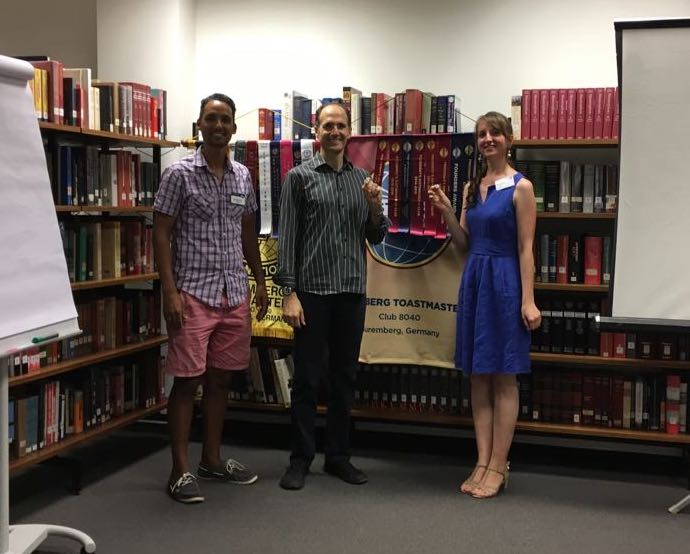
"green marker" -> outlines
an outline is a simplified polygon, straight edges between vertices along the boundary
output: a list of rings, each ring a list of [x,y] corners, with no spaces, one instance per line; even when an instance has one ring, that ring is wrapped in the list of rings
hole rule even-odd
[[[49,335],[38,337],[34,337],[32,340],[32,344],[36,344],[60,337],[59,336],[59,333],[55,333]]]

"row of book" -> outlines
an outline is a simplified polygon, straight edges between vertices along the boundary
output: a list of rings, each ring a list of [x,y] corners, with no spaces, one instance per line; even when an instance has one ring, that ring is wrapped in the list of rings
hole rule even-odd
[[[676,374],[623,376],[619,374],[599,374],[572,372],[553,372],[537,370],[527,379],[520,379],[520,419],[558,423],[570,423],[615,428],[659,431],[671,434],[687,433],[687,380]]]
[[[382,137],[378,139],[374,163],[374,180],[387,188],[387,209],[391,225],[388,232],[410,234],[445,239],[447,231],[441,215],[428,200],[426,192],[432,184],[438,184],[450,199],[458,215],[462,205],[462,184],[474,176],[476,169],[472,137],[460,134],[451,135]],[[615,211],[617,206],[617,169],[614,165],[592,164],[572,164],[566,161],[556,162],[530,162],[518,161],[515,168],[533,180],[538,211],[595,213]],[[247,166],[257,189],[259,209],[256,228],[260,234],[277,235],[281,187],[288,171],[313,156],[318,143],[310,139],[272,141],[237,141],[233,146],[234,159]],[[352,140],[348,152],[356,152],[359,147],[359,140]]]
[[[427,190],[434,184],[439,184],[449,197],[458,214],[462,201],[462,183],[473,175],[475,163],[471,136],[456,133],[451,135],[409,136],[382,137],[378,139],[375,157],[374,180],[388,188],[388,215],[391,222],[389,232],[410,234],[445,239],[447,231],[441,215],[428,200]],[[316,143],[309,139],[296,141],[237,141],[233,148],[234,159],[247,166],[258,191],[257,195],[259,207],[257,222],[259,234],[276,235],[278,226],[281,187],[288,170],[312,157]],[[359,141],[353,139],[348,146],[350,152],[354,152],[359,146]]]
[[[519,418],[523,420],[657,431],[674,434],[687,432],[687,381],[675,374],[623,376],[616,374],[552,371],[537,369],[531,374],[518,376],[519,398]],[[421,412],[433,412],[472,416],[470,378],[455,370],[412,366],[363,365],[358,377],[354,405],[364,408],[388,408]]]
[[[534,352],[599,356],[606,358],[653,359],[685,362],[690,361],[690,334],[624,333],[600,332],[594,318],[597,314],[608,314],[607,299],[583,301],[538,298],[537,303],[542,315],[542,322],[539,329],[532,332],[531,349]]]
[[[533,184],[538,212],[583,213],[615,213],[617,209],[618,191],[618,167],[612,164],[584,164],[565,161],[516,161],[515,166],[516,170],[524,174]]]
[[[157,163],[142,160],[141,154],[125,150],[110,150],[100,151],[97,146],[71,145],[63,142],[47,143],[44,147],[52,190],[55,204],[63,205],[129,207],[138,206],[152,206],[159,183],[159,168]]]
[[[407,89],[392,95],[384,92],[372,92],[370,96],[363,96],[362,91],[354,87],[344,85],[341,97],[331,97],[315,100],[302,93],[294,91],[284,93],[282,109],[259,108],[258,113],[259,140],[294,140],[314,138],[315,114],[319,106],[330,103],[340,103],[349,111],[351,119],[351,131],[353,136],[360,135],[444,133],[460,132],[460,99],[455,95],[437,95],[416,89]]]
[[[9,396],[9,450],[11,459],[20,458],[61,441],[66,438],[89,430],[134,410],[152,407],[165,401],[164,377],[159,362],[150,368],[133,361],[122,364],[92,367],[57,379],[43,381],[24,390],[22,394]]]
[[[263,346],[251,348],[249,371],[239,377],[238,386],[230,387],[229,400],[241,400],[272,404],[279,404],[285,406],[290,406],[292,379],[294,371],[294,362],[291,354],[283,349]]]
[[[617,87],[540,89],[524,89],[521,95],[511,97],[511,117],[515,139],[555,139],[559,140],[580,139],[617,139],[619,131],[619,97]]]
[[[161,312],[160,295],[148,290],[131,290],[123,289],[115,295],[76,302],[79,325],[82,334],[43,346],[30,348],[13,354],[9,359],[9,377],[13,377],[38,372],[41,368],[96,352],[110,350],[145,340],[160,335],[161,329]]]
[[[69,277],[72,282],[81,282],[94,280],[111,279],[132,275],[151,273],[155,271],[152,243],[152,226],[138,218],[86,220],[80,218],[76,220],[61,220],[59,224]]]
[[[38,119],[60,124],[77,126],[89,130],[97,130],[143,137],[162,139],[166,138],[167,120],[167,93],[164,89],[154,88],[147,84],[132,82],[117,82],[92,79],[91,68],[65,68],[63,62],[46,58],[41,60],[29,59],[34,67],[34,78],[29,82],[33,96],[36,115]]]
[[[550,234],[538,234],[534,243],[535,281],[544,283],[579,284],[597,285],[610,283],[612,268],[612,238],[608,236],[582,235],[573,233],[556,235]]]
[[[688,433],[687,418],[688,414],[687,395],[688,381],[677,374],[650,374],[630,376],[603,373],[551,371],[536,369],[533,374],[518,375],[519,401],[519,416],[520,420],[666,432],[670,434]],[[354,406],[358,408],[386,409],[422,413],[435,413],[470,417],[472,413],[470,377],[457,370],[413,365],[365,365],[358,372],[354,394]],[[230,400],[258,401],[251,388],[252,379],[235,380],[230,394]],[[321,386],[319,403],[326,404],[328,400],[328,388],[325,382]],[[269,397],[267,403],[282,404]]]

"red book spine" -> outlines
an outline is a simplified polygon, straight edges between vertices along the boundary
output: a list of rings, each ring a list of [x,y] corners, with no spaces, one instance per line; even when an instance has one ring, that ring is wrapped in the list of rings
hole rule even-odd
[[[390,100],[390,96],[384,93],[376,93],[376,134],[386,134],[388,126],[388,101]]]
[[[158,99],[154,96],[150,96],[150,109],[151,131],[151,137],[156,139],[160,139],[158,116]]]
[[[625,358],[626,348],[626,333],[613,333],[613,358]]]
[[[556,139],[561,140],[566,139],[567,120],[568,108],[568,91],[565,89],[559,89],[558,92],[557,124]]]
[[[605,89],[604,96],[604,106],[603,121],[602,138],[607,139],[612,138],[612,130],[614,106],[615,99],[613,86]]]
[[[532,91],[528,89],[523,89],[522,93],[521,112],[521,135],[523,139],[531,139],[531,99]]]
[[[549,123],[549,100],[550,98],[548,89],[541,89],[539,92],[539,133],[537,138],[542,139],[548,139]]]
[[[531,96],[532,100],[530,112],[531,113],[530,134],[531,139],[539,139],[540,111],[540,101],[541,91],[537,89],[533,89]]]
[[[586,95],[585,106],[585,116],[584,139],[594,139],[594,123],[595,101],[595,88],[588,88],[584,90]]]
[[[613,333],[609,332],[600,332],[600,355],[603,357],[609,358],[613,357]]]
[[[422,91],[417,89],[407,89],[405,93],[405,113],[404,117],[405,125],[405,133],[410,134],[417,134],[421,133],[422,121],[421,123],[422,113]]]
[[[601,284],[602,245],[602,237],[598,236],[585,236],[585,243],[584,270],[584,284],[598,285]]]
[[[616,86],[614,89],[614,107],[612,125],[611,139],[619,139],[619,132],[620,122],[619,115],[620,105],[619,98],[618,89]]]
[[[567,100],[566,123],[566,132],[565,139],[576,139],[576,128],[577,106],[576,98],[577,98],[577,89],[567,89]]]
[[[258,136],[259,140],[272,140],[273,136],[273,130],[272,126],[273,116],[271,111],[265,108],[259,108],[258,113],[258,123],[259,129]],[[270,128],[268,123],[270,118],[271,123]]]
[[[548,128],[547,137],[550,139],[556,139],[558,134],[558,121],[559,99],[559,89],[549,89],[549,109]]]
[[[575,130],[575,139],[585,139],[585,123],[586,101],[586,94],[585,89],[581,88],[576,90],[576,107]]]
[[[595,139],[603,139],[604,115],[604,105],[605,89],[601,88],[596,88],[594,91],[594,114],[593,137]]]

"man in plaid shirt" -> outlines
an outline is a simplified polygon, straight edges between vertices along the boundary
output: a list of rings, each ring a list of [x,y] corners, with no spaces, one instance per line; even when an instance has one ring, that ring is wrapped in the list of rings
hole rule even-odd
[[[248,169],[228,157],[228,144],[235,131],[235,104],[230,97],[216,93],[202,100],[198,122],[204,143],[193,154],[173,164],[164,172],[154,206],[154,246],[162,286],[164,315],[170,341],[165,370],[175,377],[168,404],[168,420],[172,450],[172,468],[168,483],[168,495],[184,504],[204,501],[195,475],[191,474],[187,450],[194,400],[198,385],[202,384],[204,391],[202,403],[204,417],[202,458],[197,469],[197,477],[239,484],[252,484],[258,476],[235,460],[220,458],[220,445],[229,386],[232,372],[244,370],[249,366],[251,333],[249,286],[244,265],[245,258],[257,283],[255,298],[258,320],[266,314],[268,301],[255,228],[256,200]]]

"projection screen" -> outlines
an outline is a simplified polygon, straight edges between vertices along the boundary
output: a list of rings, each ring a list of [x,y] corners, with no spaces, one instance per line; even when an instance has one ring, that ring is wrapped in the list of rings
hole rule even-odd
[[[619,196],[615,243],[615,268],[612,291],[612,317],[690,321],[690,19],[615,22],[621,106]]]

